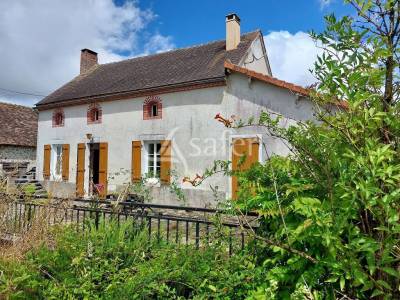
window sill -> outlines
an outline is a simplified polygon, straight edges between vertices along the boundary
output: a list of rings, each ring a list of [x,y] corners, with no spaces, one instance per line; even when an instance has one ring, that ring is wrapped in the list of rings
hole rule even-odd
[[[163,118],[160,116],[156,116],[158,117],[147,117],[142,119],[145,120],[158,120],[156,119],[160,120]]]

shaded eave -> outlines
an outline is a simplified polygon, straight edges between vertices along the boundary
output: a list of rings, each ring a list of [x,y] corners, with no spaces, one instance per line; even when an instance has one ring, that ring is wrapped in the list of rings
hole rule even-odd
[[[100,102],[116,100],[122,100],[126,99],[150,96],[156,94],[164,94],[198,89],[221,86],[225,86],[226,84],[225,76],[221,76],[219,77],[209,78],[195,81],[179,83],[168,85],[149,88],[143,89],[133,90],[115,93],[108,93],[77,98],[69,99],[52,103],[41,104],[37,104],[36,107],[39,111],[60,107],[71,106],[75,105],[86,104],[94,102]]]
[[[27,144],[11,143],[4,143],[0,142],[0,146],[18,147],[29,148],[35,148],[38,146],[35,144]]]

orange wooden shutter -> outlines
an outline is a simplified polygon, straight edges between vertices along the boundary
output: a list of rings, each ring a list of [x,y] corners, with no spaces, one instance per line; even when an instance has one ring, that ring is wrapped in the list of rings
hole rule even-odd
[[[132,141],[132,153],[131,172],[131,176],[132,182],[139,182],[141,179],[141,141]]]
[[[106,143],[100,143],[99,160],[99,182],[102,186],[99,192],[99,194],[100,198],[105,199],[107,195],[107,186],[108,182],[107,178],[108,154],[108,144]]]
[[[50,168],[51,150],[51,145],[44,145],[44,152],[43,169],[43,175],[44,179],[49,179],[50,177]]]
[[[69,144],[64,144],[62,147],[62,179],[65,181],[69,181],[69,158],[70,148]]]
[[[85,193],[84,190],[84,183],[85,163],[85,149],[86,147],[84,143],[79,143],[77,149],[77,169],[76,188],[76,192],[78,197],[83,197]]]
[[[160,179],[161,183],[168,184],[170,183],[171,162],[171,141],[169,140],[165,140],[161,142],[160,157]]]
[[[232,153],[232,171],[243,171],[247,170],[255,163],[259,162],[259,142],[258,138],[238,138],[233,140]],[[238,180],[237,176],[232,176],[232,198],[237,200],[237,196],[239,188]],[[243,156],[245,156],[244,162],[243,160]]]

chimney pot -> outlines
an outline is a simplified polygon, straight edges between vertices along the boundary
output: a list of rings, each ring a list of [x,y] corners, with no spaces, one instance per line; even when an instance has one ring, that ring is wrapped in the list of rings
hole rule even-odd
[[[236,49],[240,42],[240,19],[238,15],[234,13],[233,13],[226,15],[226,50],[228,51]]]
[[[80,74],[81,74],[85,73],[94,66],[98,64],[98,57],[97,53],[89,49],[85,49],[87,48],[81,50],[80,72]]]

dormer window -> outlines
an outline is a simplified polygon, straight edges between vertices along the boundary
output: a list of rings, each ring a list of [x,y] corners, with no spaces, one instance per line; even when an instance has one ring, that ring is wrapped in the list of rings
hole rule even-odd
[[[52,123],[53,127],[63,127],[64,125],[64,119],[65,119],[63,110],[61,109],[57,109],[53,112]]]
[[[97,104],[91,104],[88,109],[87,116],[87,123],[90,124],[97,124],[101,123],[102,119],[102,111],[101,107]]]
[[[155,119],[161,119],[162,117],[162,101],[160,97],[156,96],[150,96],[145,99],[143,106],[143,118],[144,120]]]

